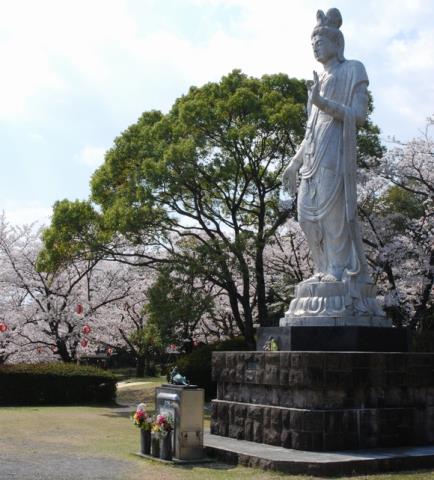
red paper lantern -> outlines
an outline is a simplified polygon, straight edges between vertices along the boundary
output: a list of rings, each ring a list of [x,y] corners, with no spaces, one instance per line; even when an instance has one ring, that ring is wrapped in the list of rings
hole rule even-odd
[[[89,325],[84,325],[82,329],[82,332],[85,334],[89,334],[91,331],[91,329]]]
[[[82,314],[83,312],[83,306],[81,304],[77,304],[76,309],[77,310],[75,310],[77,314]]]
[[[8,327],[5,323],[1,322],[3,323],[0,323],[0,332],[3,333],[7,331]]]
[[[82,339],[80,343],[83,348],[86,348],[88,345],[88,340],[86,339]]]
[[[108,356],[111,356],[113,352],[113,350],[110,346],[108,349],[107,347],[107,352]]]

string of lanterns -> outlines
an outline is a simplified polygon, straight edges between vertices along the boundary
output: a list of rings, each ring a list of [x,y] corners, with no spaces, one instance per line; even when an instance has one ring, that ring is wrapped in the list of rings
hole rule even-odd
[[[84,335],[88,335],[92,331],[91,327],[87,324],[85,324],[82,328],[82,332]],[[80,315],[84,312],[84,309],[82,304],[77,304],[75,310],[76,313]],[[80,342],[80,344],[83,348],[87,348],[89,344],[89,340],[87,338],[83,338]],[[113,352],[113,350],[111,347],[107,348],[107,356],[111,356]]]
[[[87,324],[82,327],[82,332],[84,335],[88,335],[91,331],[91,327]],[[81,315],[84,311],[83,305],[81,304],[77,304],[75,310],[75,312],[79,315]],[[89,345],[89,341],[87,338],[83,338],[80,342],[80,345],[84,348],[85,348]]]
[[[81,330],[83,333],[83,335],[88,335],[92,330],[89,325],[83,325],[83,327]],[[79,303],[75,308],[76,314],[77,312],[80,316],[83,312],[83,307],[84,306]],[[87,338],[83,338],[82,340],[81,338],[80,345],[84,348],[85,348],[89,345],[89,341]]]
[[[82,333],[87,336],[92,330],[89,325],[85,324],[82,328]],[[4,322],[0,322],[0,333],[5,333],[8,329],[8,325]],[[77,304],[75,308],[75,312],[80,315],[84,312],[83,305]],[[83,338],[80,342],[80,344],[84,349],[89,345],[89,341],[87,338]],[[112,355],[114,349],[108,346],[107,351],[108,356]],[[43,353],[43,348],[39,346],[36,350],[38,354]],[[51,348],[54,354],[57,350],[57,346],[53,345]]]

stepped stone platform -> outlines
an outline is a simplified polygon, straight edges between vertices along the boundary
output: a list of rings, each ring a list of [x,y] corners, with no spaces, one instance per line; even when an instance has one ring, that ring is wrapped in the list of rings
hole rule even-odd
[[[248,467],[274,470],[292,474],[308,474],[318,476],[333,476],[369,474],[392,471],[430,468],[434,468],[434,446],[416,447],[400,447],[381,449],[362,450],[338,452],[314,452],[289,449],[246,441],[233,439],[205,433],[204,442],[207,453],[229,463],[241,464]]]
[[[428,445],[434,443],[434,353],[336,352],[286,352],[218,352],[213,354],[213,377],[217,384],[217,397],[212,403],[211,433],[219,436],[306,451],[332,451],[386,447]]]

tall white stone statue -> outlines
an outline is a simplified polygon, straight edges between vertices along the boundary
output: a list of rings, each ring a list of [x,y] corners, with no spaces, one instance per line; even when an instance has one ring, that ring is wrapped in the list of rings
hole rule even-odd
[[[283,174],[282,184],[291,196],[295,193],[298,174],[301,178],[298,193],[298,219],[309,245],[315,268],[314,275],[297,286],[295,295],[285,316],[280,322],[281,326],[296,325],[343,325],[391,326],[376,300],[376,290],[368,272],[357,216],[356,167],[356,128],[365,122],[368,108],[368,78],[362,62],[344,59],[344,38],[341,31],[342,19],[339,10],[332,8],[325,14],[319,10],[317,14],[317,23],[312,34],[312,44],[315,59],[323,64],[324,70],[319,76],[314,71],[314,82],[309,94],[309,114],[305,138]]]

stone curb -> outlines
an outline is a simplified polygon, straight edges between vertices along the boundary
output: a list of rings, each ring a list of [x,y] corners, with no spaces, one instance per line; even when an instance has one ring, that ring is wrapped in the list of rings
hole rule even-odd
[[[207,454],[216,457],[225,462],[239,464],[247,467],[273,470],[291,474],[299,474],[320,476],[359,475],[402,470],[434,468],[434,446],[409,447],[335,452],[321,452],[303,451],[290,449],[223,437],[206,433],[204,438],[204,442]]]

